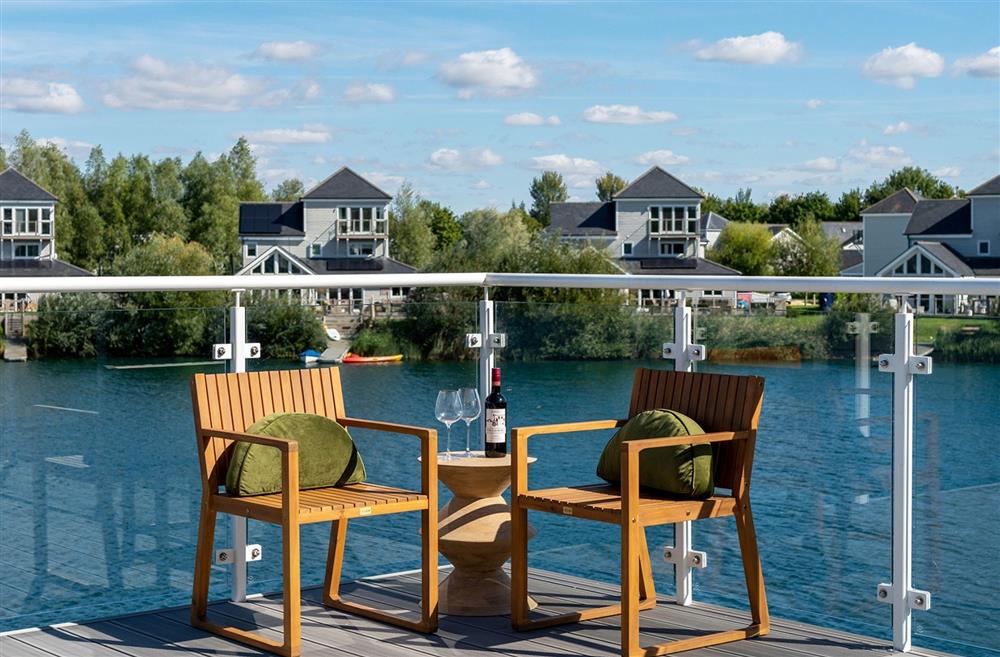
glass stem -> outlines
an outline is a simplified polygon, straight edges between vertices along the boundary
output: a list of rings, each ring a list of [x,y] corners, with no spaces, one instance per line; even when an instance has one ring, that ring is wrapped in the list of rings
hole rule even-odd
[[[466,420],[467,430],[466,453],[467,456],[471,455],[471,423]]]
[[[450,455],[450,446],[451,428],[452,424],[448,422],[447,426],[446,439],[446,453]]]

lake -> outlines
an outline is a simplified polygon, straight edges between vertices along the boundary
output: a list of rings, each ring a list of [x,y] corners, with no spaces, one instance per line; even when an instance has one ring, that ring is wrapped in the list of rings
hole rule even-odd
[[[188,603],[200,496],[187,378],[195,371],[220,371],[216,366],[114,370],[93,359],[0,363],[0,630],[88,619]],[[854,364],[817,362],[792,365],[705,366],[703,370],[760,374],[767,379],[753,483],[755,515],[772,615],[889,639],[890,606],[875,602],[876,584],[890,581],[891,377],[872,370],[871,420],[856,421]],[[977,657],[1000,654],[1000,464],[996,452],[1000,366],[935,363],[933,375],[917,380],[914,524],[914,586],[933,592],[933,610],[914,613],[914,644]],[[510,403],[509,426],[623,416],[627,409],[635,362],[504,363],[504,391]],[[343,366],[342,374],[349,415],[434,426],[433,407],[437,388],[474,384],[475,363],[407,363],[383,366]],[[529,516],[538,533],[531,546],[531,566],[615,582],[619,563],[615,527],[543,514]],[[344,577],[353,578],[413,568],[418,566],[418,513],[351,523]],[[695,573],[695,599],[745,608],[745,596],[733,521],[729,519],[697,522],[694,548],[708,552],[709,567]],[[556,436],[530,443],[538,462],[530,470],[532,488],[590,482],[609,431]],[[411,487],[418,486],[417,442],[408,437],[358,431],[355,435],[372,481]],[[280,588],[280,541],[274,528],[251,522],[249,539],[264,546],[264,560],[249,565],[251,592]],[[306,586],[321,583],[328,531],[326,524],[302,528],[303,575]],[[659,594],[672,593],[672,570],[661,558],[661,547],[673,541],[671,527],[648,531]],[[213,596],[228,595],[226,568],[213,569]],[[452,449],[464,448],[464,424],[455,426]],[[227,544],[228,521],[220,524],[216,547]]]

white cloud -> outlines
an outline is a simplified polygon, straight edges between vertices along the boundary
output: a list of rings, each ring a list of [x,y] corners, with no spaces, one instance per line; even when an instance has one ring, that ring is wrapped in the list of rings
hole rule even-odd
[[[604,172],[604,168],[596,161],[588,159],[573,157],[563,154],[552,154],[548,155],[532,157],[528,164],[529,168],[537,170],[555,170],[564,176],[569,187],[574,188],[583,188],[592,186],[596,177]]]
[[[497,166],[503,163],[503,157],[488,148],[464,150],[442,148],[433,152],[428,159],[428,164],[434,168],[455,171],[476,169]]]
[[[15,77],[13,78],[0,78],[0,108],[25,112],[71,114],[85,110],[85,103],[74,87],[66,83],[50,82]]]
[[[68,139],[60,137],[37,138],[36,143],[40,145],[54,145],[60,150],[65,152],[73,158],[81,158],[89,154],[94,145],[88,142],[79,140]]]
[[[492,184],[485,180],[480,179],[471,186],[475,189],[480,190],[492,189]]]
[[[320,125],[308,125],[300,129],[278,128],[244,132],[244,136],[253,144],[315,144],[328,142],[331,138],[331,132],[327,127]]]
[[[388,193],[394,193],[406,179],[402,176],[387,174],[375,171],[364,171],[360,175]]]
[[[960,167],[956,166],[944,166],[931,171],[932,175],[941,178],[958,178],[961,174],[962,171]]]
[[[696,128],[692,127],[680,127],[672,130],[671,134],[675,136],[692,136],[698,133],[700,131]]]
[[[321,88],[315,80],[304,80],[302,87],[302,95],[305,100],[313,100],[319,96]]]
[[[301,180],[301,176],[298,170],[293,168],[265,168],[260,171],[261,178],[266,188],[272,188],[284,181],[289,179],[296,178]],[[314,185],[306,184],[306,189],[310,188]]]
[[[459,97],[468,99],[479,93],[489,96],[508,96],[524,92],[537,86],[539,79],[534,67],[528,64],[510,48],[505,47],[497,50],[474,51],[462,54],[458,58],[442,63],[438,70],[438,77],[448,85],[457,88]]]
[[[633,125],[661,123],[675,121],[680,117],[670,111],[646,111],[635,105],[625,105],[615,104],[613,105],[595,105],[584,110],[583,117],[585,121],[593,123],[607,123]]]
[[[863,66],[862,71],[863,75],[884,83],[891,84],[903,89],[913,89],[918,77],[938,77],[944,69],[944,60],[938,53],[922,48],[912,42],[903,46],[895,48],[888,47],[870,57]]]
[[[825,104],[825,101],[818,99],[808,99],[804,104],[807,109],[814,110],[820,107]]]
[[[982,54],[970,57],[958,58],[953,65],[953,72],[956,74],[967,74],[972,77],[991,78],[996,78],[1000,77],[1000,46],[993,48]]]
[[[695,58],[705,61],[723,61],[733,63],[764,64],[773,64],[781,62],[795,62],[800,58],[802,51],[801,44],[794,42],[790,42],[779,32],[769,31],[756,35],[725,38],[695,52]]]
[[[218,66],[205,66],[192,62],[174,65],[144,54],[136,59],[132,66],[132,74],[112,81],[108,84],[102,99],[108,107],[181,110],[236,111],[248,102],[258,105],[261,100],[266,104],[287,99],[265,91],[266,86],[261,79],[240,75]]]
[[[545,117],[535,113],[529,112],[523,112],[506,116],[503,122],[507,125],[520,126],[560,125],[561,121],[558,116],[552,115]]]
[[[390,86],[385,84],[373,83],[353,83],[346,88],[342,98],[345,102],[352,103],[387,103],[395,100],[395,90]]]
[[[900,121],[900,122],[886,126],[882,133],[885,135],[893,135],[902,134],[911,131],[912,126],[905,121]]]
[[[300,60],[312,58],[319,53],[320,47],[316,44],[300,40],[288,42],[286,41],[279,41],[265,42],[260,45],[255,52],[256,55],[269,59],[283,61]]]
[[[670,150],[662,149],[645,152],[636,157],[636,161],[640,164],[651,166],[666,166],[688,164],[691,158],[676,154]]]
[[[836,158],[826,157],[820,157],[808,161],[803,164],[803,168],[809,171],[816,172],[831,172],[839,170],[839,162]]]
[[[872,146],[863,141],[858,147],[850,149],[848,155],[854,160],[865,164],[871,167],[897,167],[911,164],[912,160],[903,149],[895,146]]]

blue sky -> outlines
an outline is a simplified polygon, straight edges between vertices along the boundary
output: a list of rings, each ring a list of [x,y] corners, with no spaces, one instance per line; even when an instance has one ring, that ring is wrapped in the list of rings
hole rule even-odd
[[[4,2],[0,6],[0,141],[6,144],[24,127],[39,139],[54,140],[82,163],[91,144],[101,144],[107,153],[177,155],[187,161],[196,150],[214,156],[245,134],[254,146],[261,175],[269,187],[290,176],[314,183],[345,163],[391,192],[406,178],[425,196],[462,209],[525,200],[530,179],[546,168],[562,172],[575,199],[593,199],[593,178],[608,169],[630,180],[655,163],[684,180],[724,196],[749,186],[759,201],[779,193],[822,189],[835,196],[909,163],[922,166],[967,189],[1000,172],[1000,2],[564,3],[90,2]]]

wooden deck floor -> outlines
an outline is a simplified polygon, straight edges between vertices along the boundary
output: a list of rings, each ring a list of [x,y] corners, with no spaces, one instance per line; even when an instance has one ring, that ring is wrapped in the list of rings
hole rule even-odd
[[[321,607],[319,589],[309,589],[303,594],[303,655],[310,657],[422,657],[428,655],[538,657],[569,655],[612,657],[618,655],[618,624],[615,618],[526,633],[512,632],[508,617],[467,618],[442,616],[438,635],[428,636],[410,633],[372,621],[354,617]],[[76,625],[58,626],[0,637],[0,656],[5,657],[187,657],[209,655],[236,657],[267,654],[195,630],[187,624],[188,609],[180,608]],[[798,623],[776,620],[768,637],[683,653],[691,657],[856,657],[889,654],[886,644],[865,638]],[[642,613],[642,643],[649,644],[747,624],[744,613],[698,603],[687,609],[663,602],[655,609]],[[615,589],[603,584],[542,571],[533,573],[531,591],[540,604],[555,612],[578,606],[606,604],[616,599]],[[414,613],[419,588],[415,574],[361,580],[343,588],[345,594],[369,603],[399,605]],[[209,612],[221,621],[251,629],[255,624],[268,628],[264,632],[278,639],[280,628],[280,598],[268,596],[240,604],[218,603]],[[940,657],[944,654],[916,649],[911,655],[922,657]]]

